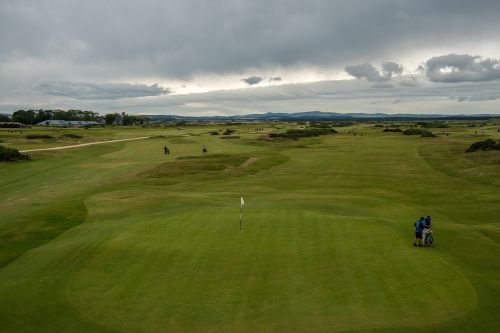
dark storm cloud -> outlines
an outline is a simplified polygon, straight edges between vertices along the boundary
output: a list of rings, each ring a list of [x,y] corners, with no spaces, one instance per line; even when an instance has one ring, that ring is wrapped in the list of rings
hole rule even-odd
[[[246,83],[251,86],[251,85],[255,85],[258,84],[264,80],[264,78],[259,76],[253,76],[240,80]]]
[[[45,82],[38,85],[38,89],[42,92],[49,95],[79,99],[110,99],[114,100],[123,98],[155,96],[164,95],[170,93],[170,89],[160,87],[156,84],[149,85],[139,84],[115,83],[98,84],[90,83],[81,83],[57,81],[55,82]]]
[[[438,82],[467,82],[488,81],[500,79],[500,64],[499,60],[493,59],[483,59],[478,56],[451,54],[434,57],[426,61],[426,75],[431,81]]]
[[[343,66],[350,62],[360,63],[392,58],[395,53],[403,57],[427,47],[454,45],[466,39],[495,39],[500,28],[500,1],[488,0],[469,1],[399,0],[364,1],[360,0],[287,0],[230,0],[208,1],[184,0],[146,0],[142,1],[110,0],[105,2],[94,0],[22,0],[0,2],[0,61],[19,59],[61,60],[61,72],[74,75],[85,73],[109,80],[150,76],[186,78],[202,73],[232,73],[254,68],[301,66]]]

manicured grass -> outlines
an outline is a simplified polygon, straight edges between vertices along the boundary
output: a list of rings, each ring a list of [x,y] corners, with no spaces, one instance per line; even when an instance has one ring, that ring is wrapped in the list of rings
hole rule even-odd
[[[361,332],[494,332],[500,329],[497,311],[500,304],[500,190],[500,152],[464,153],[470,143],[478,140],[473,129],[455,123],[447,130],[451,135],[430,139],[385,132],[366,123],[338,129],[339,134],[297,140],[262,141],[258,137],[270,131],[281,132],[294,126],[290,124],[258,125],[230,126],[238,131],[239,140],[221,140],[209,133],[225,126],[154,129],[108,129],[82,130],[80,141],[147,136],[156,138],[57,151],[31,153],[32,161],[0,164],[0,332]],[[413,220],[428,213],[434,217],[434,248],[413,248]],[[45,130],[57,139],[48,143],[29,143],[8,134],[0,133],[10,147],[35,148],[68,144],[63,130]],[[243,231],[239,231],[239,195],[245,196]],[[498,140],[494,125],[480,135]],[[167,144],[172,154],[163,156],[163,145]],[[209,155],[201,156],[201,145],[208,147]],[[348,133],[354,129],[363,132],[363,136]],[[265,127],[265,131],[255,131],[254,127]]]

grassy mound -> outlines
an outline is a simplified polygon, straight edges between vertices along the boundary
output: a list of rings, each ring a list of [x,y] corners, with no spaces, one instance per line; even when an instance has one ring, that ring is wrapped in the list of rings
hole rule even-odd
[[[207,172],[222,171],[230,167],[235,167],[241,164],[247,160],[249,156],[240,154],[236,155],[228,154],[211,154],[213,155],[199,156],[182,156],[176,159],[178,161],[165,162],[150,170],[143,174],[155,178],[163,177],[187,175]]]
[[[474,152],[480,150],[484,151],[495,150],[500,150],[500,140],[497,144],[494,140],[490,139],[487,139],[487,140],[476,142],[472,144],[471,145],[466,151],[467,152]]]
[[[26,136],[27,139],[52,139],[53,137],[53,136],[45,134],[31,134]]]
[[[21,154],[17,149],[9,148],[2,146],[0,146],[0,162],[13,162],[23,160],[27,160],[31,158],[27,155]]]

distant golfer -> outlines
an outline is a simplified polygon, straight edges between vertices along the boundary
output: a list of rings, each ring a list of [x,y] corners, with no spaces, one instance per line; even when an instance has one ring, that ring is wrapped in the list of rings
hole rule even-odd
[[[169,155],[170,153],[169,149],[166,145],[163,147],[164,153],[165,155]]]
[[[205,146],[203,144],[202,153],[204,155],[208,153],[208,152]]]

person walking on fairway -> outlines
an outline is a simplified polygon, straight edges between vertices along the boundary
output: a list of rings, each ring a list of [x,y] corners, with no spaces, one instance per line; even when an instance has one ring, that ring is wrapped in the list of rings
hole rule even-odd
[[[413,245],[413,246],[417,246],[417,244],[420,248],[422,245],[422,232],[424,224],[424,217],[422,217],[414,223],[415,229],[415,241]]]
[[[203,155],[207,153],[208,152],[205,146],[203,144],[202,153]]]
[[[163,147],[164,153],[165,155],[169,155],[170,153],[169,149],[166,145]]]

